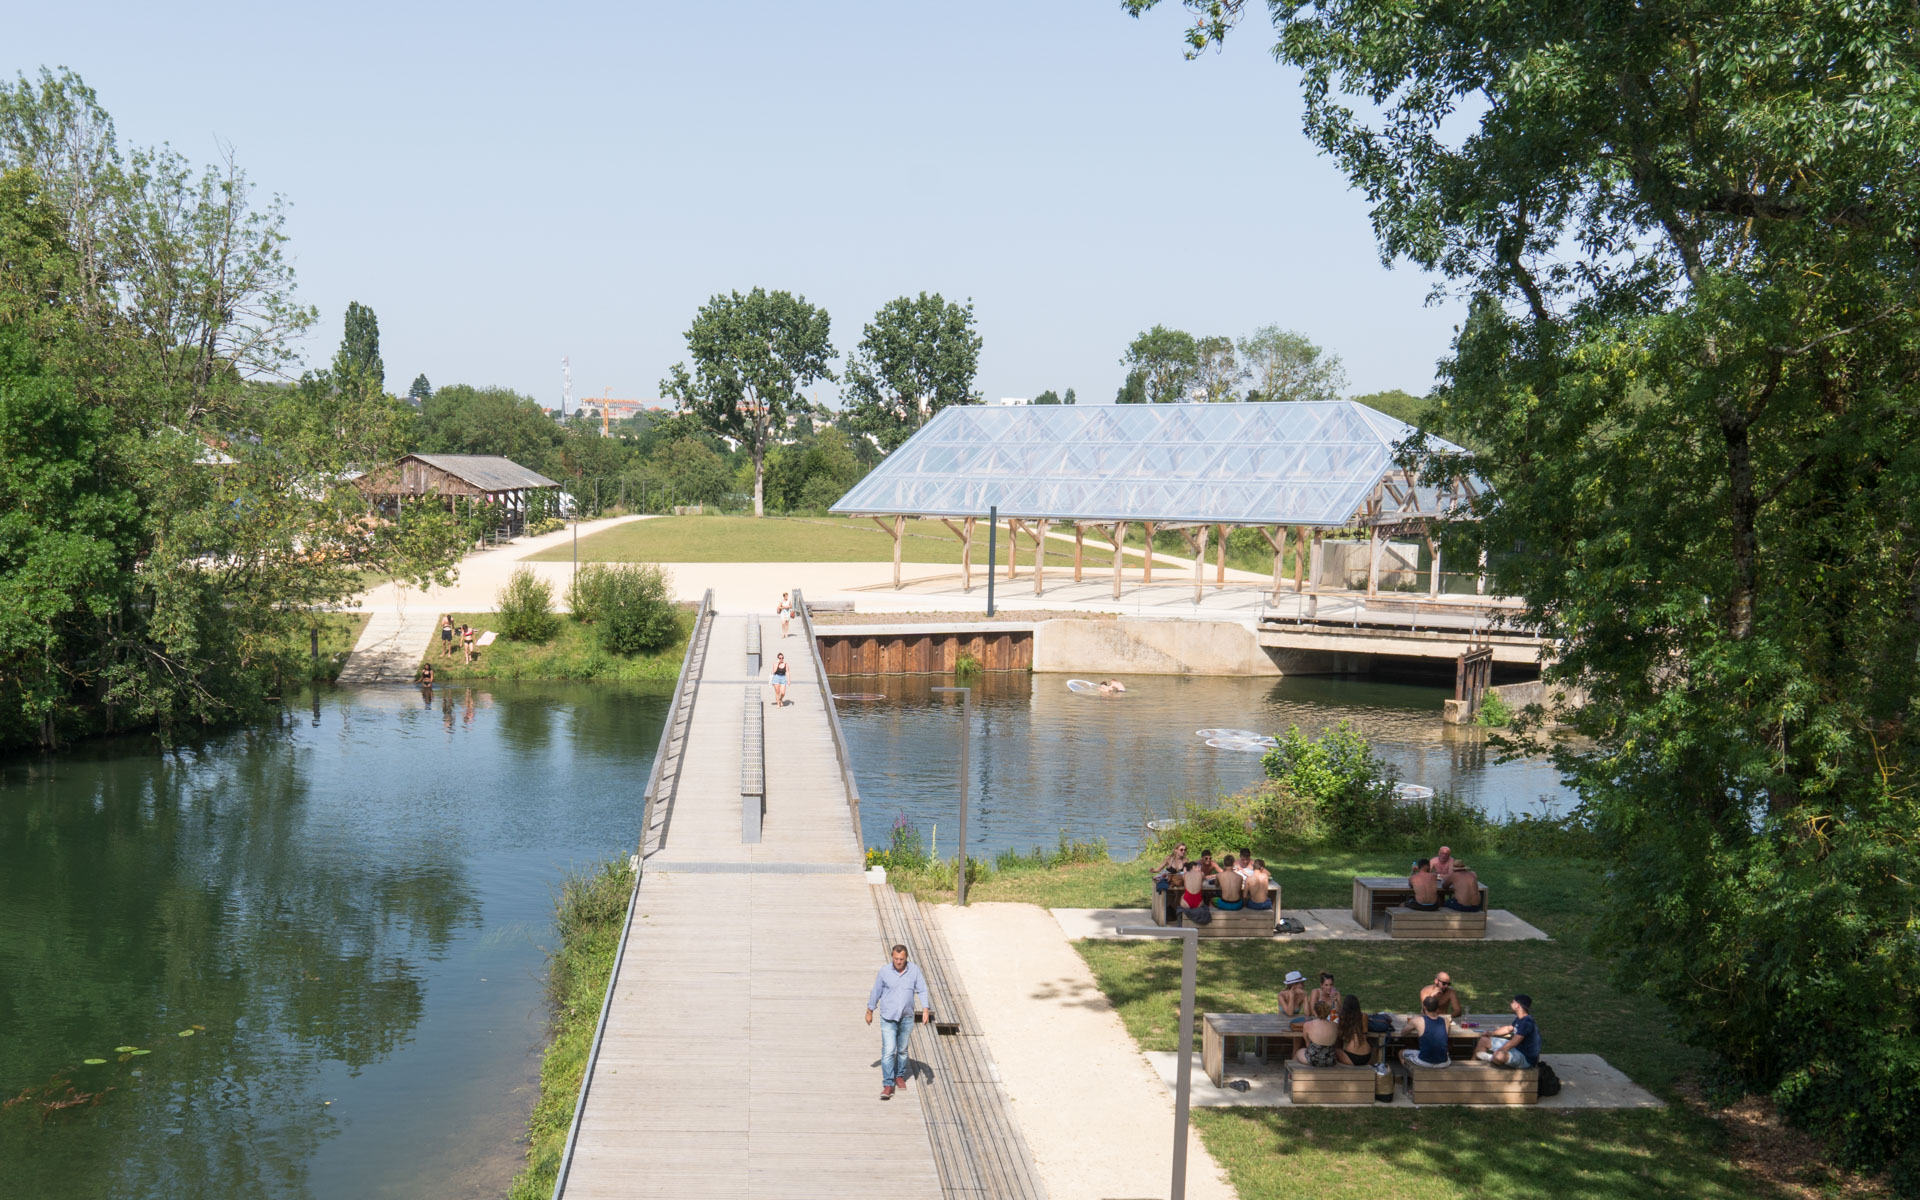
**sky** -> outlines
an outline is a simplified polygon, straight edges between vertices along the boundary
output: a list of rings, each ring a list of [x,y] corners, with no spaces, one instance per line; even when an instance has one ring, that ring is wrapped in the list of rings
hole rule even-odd
[[[349,300],[377,311],[389,389],[403,392],[419,372],[434,382],[507,386],[557,405],[563,355],[571,360],[574,397],[655,398],[695,311],[713,294],[759,286],[797,293],[829,311],[841,364],[885,301],[926,291],[974,303],[983,345],[977,386],[988,401],[1074,387],[1083,403],[1113,399],[1127,342],[1153,324],[1238,337],[1269,323],[1296,330],[1343,357],[1353,392],[1428,390],[1463,309],[1454,300],[1428,305],[1433,277],[1380,263],[1362,198],[1301,133],[1298,75],[1271,58],[1272,32],[1256,17],[1219,53],[1185,61],[1177,0],[1136,21],[1113,0],[845,0],[679,3],[218,4],[178,2],[16,6],[0,49],[6,74],[69,66],[95,89],[126,147],[161,143],[208,162],[228,143],[258,189],[285,196],[300,296],[321,318],[301,349],[312,366],[330,361]]]

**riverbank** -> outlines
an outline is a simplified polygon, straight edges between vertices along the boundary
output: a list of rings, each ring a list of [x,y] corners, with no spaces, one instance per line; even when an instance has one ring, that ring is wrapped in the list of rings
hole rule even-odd
[[[544,1200],[552,1194],[609,980],[613,971],[635,877],[626,859],[614,859],[596,869],[567,877],[555,902],[556,948],[550,953],[547,988],[551,1017],[550,1039],[542,1061],[538,1096],[527,1129],[526,1167],[513,1179],[508,1200]]]
[[[616,682],[676,681],[694,621],[692,610],[679,613],[679,633],[673,644],[651,654],[622,655],[605,651],[594,627],[561,614],[557,633],[545,643],[523,643],[501,638],[478,652],[475,662],[467,664],[457,644],[452,654],[443,656],[437,634],[421,661],[433,665],[438,683],[490,680],[550,680]],[[497,613],[452,613],[455,626],[465,623],[484,631],[498,626]]]

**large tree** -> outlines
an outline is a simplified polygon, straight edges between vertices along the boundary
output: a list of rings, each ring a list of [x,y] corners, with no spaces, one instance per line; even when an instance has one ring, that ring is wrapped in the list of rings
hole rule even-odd
[[[715,295],[697,313],[685,336],[694,370],[680,362],[661,383],[662,395],[673,397],[711,432],[739,443],[753,463],[755,517],[764,516],[765,455],[784,432],[796,408],[804,404],[803,389],[817,381],[833,379],[828,363],[835,353],[830,340],[830,318],[826,312],[789,293],[755,288],[748,294]]]
[[[1676,1026],[1829,1140],[1845,1164],[1890,1167],[1899,1190],[1920,1194],[1920,943],[1914,938],[1920,809],[1920,167],[1920,48],[1913,2],[1725,4],[1327,0],[1272,5],[1280,59],[1304,72],[1306,129],[1367,195],[1382,252],[1454,279],[1469,303],[1434,409],[1477,437],[1494,498],[1479,510],[1478,539],[1497,552],[1497,582],[1556,643],[1551,677],[1584,685],[1590,701],[1574,718],[1592,742],[1560,756],[1615,867],[1601,901],[1601,938],[1623,975],[1666,1001]],[[1241,4],[1201,0],[1194,49],[1227,35]]]
[[[1140,334],[1130,343],[1121,363],[1139,374],[1148,400],[1155,403],[1179,402],[1186,399],[1193,387],[1199,364],[1198,343],[1192,334],[1157,325]]]
[[[1339,398],[1346,385],[1345,371],[1338,356],[1325,351],[1302,334],[1268,324],[1239,341],[1239,349],[1253,382],[1248,399],[1267,401],[1330,400]]]
[[[982,399],[973,386],[983,342],[976,329],[971,299],[963,305],[944,301],[940,295],[922,292],[917,298],[900,297],[887,303],[864,328],[862,338],[845,371],[851,415],[857,427],[874,437],[884,452],[897,448],[941,409],[956,404],[978,404]]]
[[[1146,383],[1146,374],[1143,370],[1136,368],[1127,373],[1116,393],[1115,404],[1143,404],[1149,402]]]
[[[345,313],[343,338],[334,358],[333,371],[339,386],[359,388],[370,392],[384,390],[384,366],[380,351],[380,338],[377,316],[371,308],[350,300]]]
[[[538,471],[563,440],[563,430],[533,398],[505,388],[454,384],[441,387],[422,403],[416,449],[431,453],[501,455]]]
[[[1234,340],[1221,334],[1196,339],[1194,385],[1208,403],[1232,402],[1240,398],[1239,386],[1248,376],[1247,368],[1237,359]]]

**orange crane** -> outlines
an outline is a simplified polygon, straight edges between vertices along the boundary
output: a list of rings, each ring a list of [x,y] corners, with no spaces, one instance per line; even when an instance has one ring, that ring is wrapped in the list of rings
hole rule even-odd
[[[611,387],[606,387],[603,391],[600,408],[603,436],[610,436],[609,429],[608,406],[614,402],[637,405],[644,405],[642,401],[624,398],[611,398]]]

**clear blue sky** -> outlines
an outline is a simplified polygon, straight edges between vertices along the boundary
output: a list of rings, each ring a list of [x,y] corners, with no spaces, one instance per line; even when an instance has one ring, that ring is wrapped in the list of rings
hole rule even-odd
[[[882,302],[923,290],[974,300],[985,343],[978,385],[988,400],[1074,386],[1084,402],[1112,399],[1126,342],[1152,323],[1238,336],[1268,322],[1296,329],[1344,357],[1355,391],[1428,388],[1461,308],[1425,305],[1429,277],[1379,264],[1363,201],[1300,134],[1297,78],[1270,58],[1271,31],[1251,24],[1220,54],[1184,61],[1176,0],[1137,22],[1113,0],[856,0],[650,4],[183,3],[19,6],[9,14],[1,70],[69,65],[95,87],[127,146],[165,141],[194,159],[211,161],[224,138],[260,188],[287,196],[302,298],[322,310],[307,360],[330,359],[349,299],[377,310],[390,389],[403,391],[418,371],[441,383],[504,384],[556,403],[561,355],[572,356],[575,396],[654,397],[696,307],[714,292],[757,285],[791,290],[828,309],[843,356]]]

